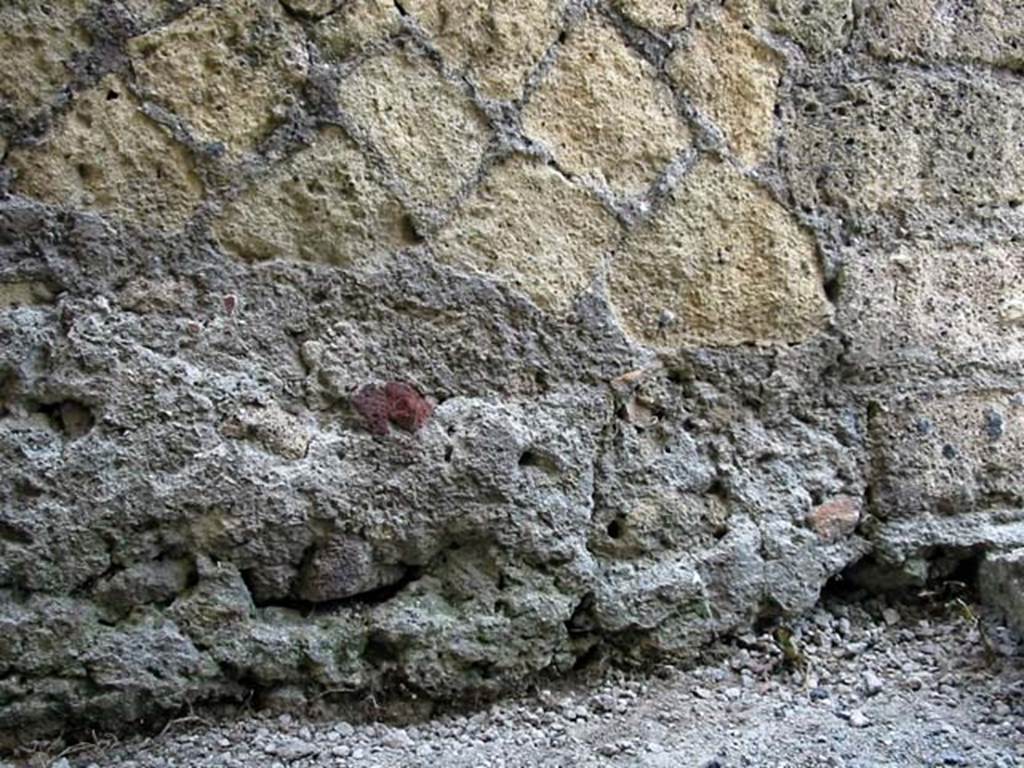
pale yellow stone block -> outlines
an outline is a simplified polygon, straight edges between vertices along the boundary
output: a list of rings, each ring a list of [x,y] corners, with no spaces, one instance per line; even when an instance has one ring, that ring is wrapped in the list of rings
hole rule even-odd
[[[781,57],[758,39],[732,14],[722,13],[703,21],[699,28],[695,28],[669,62],[668,69],[670,75],[694,101],[696,107],[706,114],[723,133],[733,153],[745,164],[754,165],[764,162],[770,157],[774,142],[774,109],[783,66]]]
[[[611,300],[626,331],[639,341],[658,347],[685,345],[727,346],[751,343],[794,343],[804,340],[827,324],[831,308],[825,296],[813,239],[778,202],[757,185],[726,164],[709,160],[701,163],[683,179],[655,215],[631,234],[613,260],[609,281]]]
[[[591,178],[621,193],[636,194],[644,192],[660,173],[691,140],[689,129],[677,110],[671,91],[657,80],[653,67],[628,49],[615,31],[591,19],[571,33],[551,72],[527,105],[524,114],[524,124],[528,135],[546,144],[562,167],[571,173]]]
[[[307,75],[309,65],[305,39],[300,28],[285,16],[278,3],[261,0],[225,0],[197,7],[174,22],[129,41],[128,50],[139,87],[146,95],[181,118],[200,140],[224,143],[234,156],[251,150],[284,119]]]
[[[488,139],[486,119],[466,94],[442,77],[427,59],[401,50],[367,61],[340,84],[338,102],[379,150],[414,202],[434,208],[444,207],[460,188],[475,174]]]
[[[406,0],[405,6],[430,34],[449,65],[466,72],[485,95],[498,99],[514,100],[520,97],[527,77],[557,37],[566,4],[565,0],[507,0],[497,3],[490,0]]]
[[[524,158],[513,158],[493,169],[479,189],[435,240],[434,248],[439,260],[502,279],[528,295],[542,308],[554,311],[564,311],[595,277],[620,234],[620,228],[612,214],[592,195],[571,183],[555,170],[542,163]]]
[[[113,214],[138,223],[165,229],[178,229],[190,215],[203,196],[203,187],[187,150],[173,140],[166,131],[143,114],[137,101],[116,76],[108,76],[95,88],[78,96],[74,107],[39,146],[17,148],[11,151],[7,162],[16,172],[14,191],[55,204]]]
[[[294,259],[339,264],[359,262],[408,243],[410,232],[402,207],[354,144],[337,127],[325,130],[312,147],[303,150],[288,160],[273,167],[269,174],[256,180],[236,199],[228,203],[213,223],[213,231],[223,247],[236,256],[247,259]]]
[[[54,98],[65,84],[71,79],[68,65],[75,53],[85,50],[89,44],[88,35],[77,21],[88,8],[87,0],[66,0],[62,2],[43,2],[39,0],[10,0],[0,4],[0,111],[7,106],[17,117],[28,117]]]

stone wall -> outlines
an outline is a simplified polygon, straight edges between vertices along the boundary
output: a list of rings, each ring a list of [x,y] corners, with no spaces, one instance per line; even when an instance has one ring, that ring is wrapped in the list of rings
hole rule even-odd
[[[67,0],[8,0],[0,14],[0,745],[76,727],[135,726],[201,702],[249,700],[286,706],[370,695],[422,700],[487,696],[608,654],[629,661],[692,657],[716,637],[811,607],[837,573],[871,587],[919,586],[979,559],[995,593],[1024,543],[1024,10],[1011,0],[854,2],[839,0],[508,0]]]

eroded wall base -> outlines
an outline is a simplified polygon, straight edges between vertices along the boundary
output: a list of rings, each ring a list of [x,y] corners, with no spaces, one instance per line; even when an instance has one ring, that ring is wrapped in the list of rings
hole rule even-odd
[[[602,650],[628,659],[691,658],[717,636],[814,605],[826,581],[868,555],[884,578],[911,587],[943,575],[936,551],[989,558],[992,579],[1024,543],[1024,361],[1022,92],[1007,14],[987,8],[952,21],[925,4],[861,13],[848,4],[518,3],[343,2],[75,3],[55,14],[28,0],[3,7],[0,79],[32,87],[0,92],[0,745],[76,727],[142,722],[199,702],[395,693],[440,698],[497,694],[537,675],[565,673]],[[952,36],[922,36],[946,23]]]

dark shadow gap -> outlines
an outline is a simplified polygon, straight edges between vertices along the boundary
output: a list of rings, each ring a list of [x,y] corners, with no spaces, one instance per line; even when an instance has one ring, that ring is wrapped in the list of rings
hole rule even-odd
[[[421,566],[406,566],[401,576],[397,581],[358,594],[338,599],[316,602],[289,596],[289,597],[264,600],[254,600],[254,605],[258,608],[267,608],[272,607],[290,609],[301,613],[306,616],[319,615],[336,612],[345,608],[357,606],[370,606],[382,604],[394,598],[409,585],[422,577],[425,569]],[[242,575],[252,594],[252,588],[247,574]]]

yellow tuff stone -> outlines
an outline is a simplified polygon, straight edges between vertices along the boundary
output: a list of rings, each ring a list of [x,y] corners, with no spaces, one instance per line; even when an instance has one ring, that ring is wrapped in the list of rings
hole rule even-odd
[[[336,58],[342,59],[355,55],[373,44],[382,42],[397,33],[401,29],[400,16],[394,3],[389,0],[350,0],[333,13],[320,21],[313,28],[313,37],[322,51]]]
[[[342,83],[338,96],[339,103],[382,154],[388,166],[404,186],[412,202],[435,208],[442,207],[476,171],[488,138],[487,126],[484,117],[465,93],[442,77],[427,59],[401,50],[368,60]]]
[[[408,234],[403,210],[395,198],[386,190],[381,179],[354,145],[338,128],[328,128],[314,144],[272,170],[268,176],[256,180],[236,199],[227,204],[213,224],[214,232],[223,247],[237,256],[248,259],[283,258],[345,264],[368,258],[378,252],[396,248],[406,243]]]
[[[664,168],[690,140],[690,132],[679,114],[669,89],[657,81],[653,67],[629,51],[616,32],[592,20],[573,32],[559,55],[553,70],[527,104],[524,114],[524,125],[528,135],[545,143],[563,168],[570,172],[606,183],[616,191],[632,194],[644,192]]]
[[[184,120],[200,140],[222,142],[235,154],[251,150],[284,118],[308,72],[308,57],[301,29],[286,18],[278,4],[251,0],[225,0],[198,7],[172,23],[134,39],[127,45],[138,84],[145,94]]]
[[[614,5],[625,16],[638,25],[654,31],[665,32],[677,31],[686,25],[689,10],[694,4],[695,0],[615,0]]]
[[[725,163],[705,161],[687,175],[651,219],[630,235],[613,260],[609,282],[612,301],[623,326],[634,338],[654,346],[699,345],[733,345],[762,342],[787,343],[802,341],[823,326],[829,317],[829,307],[823,288],[813,240],[769,194]]]
[[[117,77],[109,75],[99,86],[79,96],[72,110],[40,146],[15,148],[11,152],[7,163],[16,170],[15,191],[53,203],[111,213],[139,223],[166,229],[178,228],[191,214],[203,195],[203,185],[194,170],[188,152],[155,123],[143,114],[138,103]]]
[[[574,185],[553,169],[539,162],[518,157],[507,161],[493,170],[474,197],[469,200],[435,240],[435,252],[442,261],[501,278],[529,295],[542,308],[557,311],[565,310],[574,298],[590,284],[620,233],[620,228],[613,216],[590,194]]]
[[[566,6],[565,0],[514,0],[498,3],[488,0],[407,0],[405,6],[429,32],[448,63],[468,73],[484,94],[493,98],[513,100],[521,96],[526,78],[558,36],[560,23]]]
[[[70,79],[68,64],[75,53],[83,50],[90,44],[86,31],[75,21],[88,9],[88,3],[83,0],[68,0],[58,3],[47,3],[40,0],[20,0],[0,3],[0,113],[4,107],[12,108],[16,116],[27,117],[50,101]]]
[[[757,164],[769,159],[774,141],[774,110],[782,67],[781,57],[760,41],[734,15],[723,13],[716,17],[707,19],[687,37],[683,45],[671,59],[668,68],[670,75],[724,134],[731,149],[741,161],[747,164]]]
[[[36,281],[18,281],[0,283],[0,309],[6,309],[12,307],[20,307],[51,302],[54,298],[53,291],[44,283]]]

